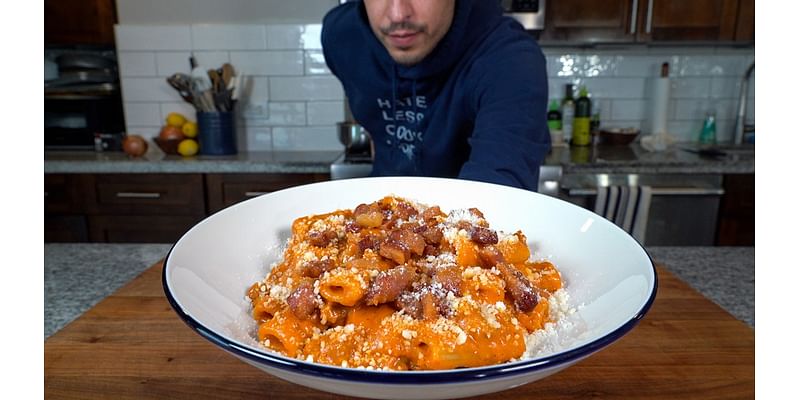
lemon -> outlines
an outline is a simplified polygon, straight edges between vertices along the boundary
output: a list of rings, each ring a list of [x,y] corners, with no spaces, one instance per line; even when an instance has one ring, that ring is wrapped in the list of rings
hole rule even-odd
[[[189,138],[193,138],[197,136],[198,131],[198,127],[196,123],[189,121],[188,121],[184,123],[182,127],[182,131],[185,136]]]
[[[168,126],[174,126],[179,128],[183,126],[186,122],[187,121],[185,117],[181,114],[176,112],[173,112],[168,114],[166,118],[166,122]]]
[[[179,143],[178,148],[178,153],[184,156],[192,156],[198,154],[199,146],[196,140],[190,139],[184,139]]]

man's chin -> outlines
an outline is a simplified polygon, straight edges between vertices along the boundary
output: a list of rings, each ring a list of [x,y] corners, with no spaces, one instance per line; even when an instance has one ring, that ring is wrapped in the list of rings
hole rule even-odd
[[[420,62],[425,56],[417,52],[406,50],[396,49],[389,52],[394,61],[399,64],[405,66],[412,66]]]

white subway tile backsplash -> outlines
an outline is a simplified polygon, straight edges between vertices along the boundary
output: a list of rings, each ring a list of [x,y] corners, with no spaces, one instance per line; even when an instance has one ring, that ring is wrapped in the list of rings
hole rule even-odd
[[[710,80],[710,97],[715,98],[738,98],[741,87],[741,79],[734,77],[715,77]]]
[[[159,103],[137,103],[125,102],[123,105],[126,125],[133,126],[155,126],[159,125],[161,118]]]
[[[670,92],[671,98],[677,99],[686,98],[703,98],[709,96],[711,89],[710,79],[705,78],[671,78],[671,88]]]
[[[324,55],[321,50],[311,50],[305,52],[305,75],[329,75],[332,73],[328,68],[325,60]]]
[[[266,44],[265,25],[193,25],[192,30],[193,50],[263,50],[267,48]]]
[[[322,46],[320,40],[321,28],[321,24],[287,24],[283,25],[268,25],[266,29],[267,49],[292,49],[321,50]]]
[[[270,98],[275,101],[305,101],[328,100],[341,100],[344,96],[344,92],[340,82],[334,76],[311,76],[307,77],[278,77],[270,78]]]
[[[145,102],[182,101],[180,95],[168,84],[164,78],[146,78],[130,77],[128,78],[122,78],[121,81],[124,101],[131,102]]]
[[[117,51],[138,51],[179,50],[190,50],[192,46],[191,28],[187,25],[169,25],[165,26],[135,25],[115,25],[116,45]]]
[[[641,99],[645,97],[645,78],[597,78],[588,80],[584,83],[589,91],[595,95],[601,98],[628,99]]]
[[[230,56],[228,51],[194,51],[193,53],[199,65],[203,66],[207,69],[213,68],[217,69],[222,67],[223,64],[230,62]],[[234,69],[237,66],[233,65]]]
[[[321,24],[208,24],[156,26],[122,25],[115,26],[127,129],[148,136],[156,135],[168,112],[179,112],[192,119],[196,118],[193,107],[184,101],[165,81],[166,77],[177,72],[190,73],[189,55],[193,54],[204,69],[217,68],[228,61],[246,78],[239,104],[239,149],[246,151],[296,150],[342,150],[336,132],[336,124],[344,119],[342,86],[326,66],[320,42]],[[548,47],[543,49],[547,62],[549,98],[561,100],[564,94],[564,84],[571,83],[576,87],[586,86],[592,98],[594,112],[599,109],[602,127],[642,127],[648,118],[651,81],[659,75],[662,62],[669,62],[672,85],[668,128],[681,140],[696,140],[706,110],[714,110],[717,116],[718,138],[725,141],[733,125],[742,74],[754,59],[753,49],[693,47],[601,46],[596,48]],[[749,88],[748,121],[754,122],[755,83],[753,78]]]
[[[318,151],[339,151],[343,150],[343,146],[338,139],[335,126],[327,126],[325,127],[275,127],[272,129],[274,150],[295,150]]]
[[[304,65],[303,52],[299,50],[282,50],[280,51],[256,51],[250,52],[232,51],[230,54],[231,62],[236,68],[240,72],[247,75],[254,75],[269,76],[278,75],[282,76],[291,75],[303,75],[304,71]]]
[[[675,107],[675,120],[701,120],[705,115],[706,111],[712,109],[712,102],[707,99],[680,99],[674,101]]]
[[[166,103],[160,103],[160,119],[159,121],[162,125],[166,120],[166,118],[170,113],[175,112],[179,113],[183,115],[190,121],[197,122],[196,111],[193,105],[186,102],[168,102]]]
[[[325,102],[307,102],[308,125],[334,125],[344,120],[344,101],[327,101]]]
[[[244,125],[239,125],[245,127],[246,131],[246,143],[245,141],[246,151],[269,151],[273,150],[272,141],[272,133],[271,128],[265,127],[255,127]]]
[[[189,59],[191,52],[187,51],[182,52],[160,52],[156,53],[157,75],[166,77],[176,73],[191,74],[191,67]]]
[[[120,51],[117,55],[118,58],[119,74],[122,77],[151,76],[155,75],[156,68],[155,53],[153,52],[134,52]]]
[[[269,80],[267,77],[251,76],[243,76],[241,85],[240,100],[242,102],[253,102],[262,103],[266,102],[270,99],[269,92]]]
[[[634,100],[613,100],[612,104],[611,119],[614,120],[635,120],[646,119],[646,114],[645,116],[647,102],[640,99]]]
[[[148,141],[148,146],[158,146],[152,140],[153,137],[158,136],[161,128],[160,126],[151,125],[149,126],[145,126],[131,125],[126,123],[126,133],[129,135],[140,135]]]

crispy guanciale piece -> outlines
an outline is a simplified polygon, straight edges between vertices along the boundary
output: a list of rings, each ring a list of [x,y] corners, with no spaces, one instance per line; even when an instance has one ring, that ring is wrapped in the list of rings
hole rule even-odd
[[[374,250],[378,249],[380,243],[380,239],[373,235],[368,235],[359,240],[358,245],[359,255],[368,249]]]
[[[338,236],[336,232],[331,230],[326,230],[321,232],[317,231],[313,231],[309,232],[308,237],[308,242],[313,245],[319,247],[326,247],[338,239]]]
[[[538,296],[529,280],[518,270],[512,264],[500,263],[496,266],[500,271],[502,277],[506,284],[506,290],[510,293],[516,307],[520,312],[528,312],[534,309],[538,303]]]
[[[496,266],[497,264],[504,263],[505,260],[503,255],[498,248],[493,245],[487,245],[481,247],[478,252],[479,257],[484,267],[489,268]]]
[[[410,257],[410,251],[406,248],[400,244],[394,241],[388,239],[380,244],[379,249],[379,253],[380,255],[393,261],[398,264],[404,264]]]
[[[427,244],[432,245],[439,245],[443,238],[443,234],[442,230],[434,226],[426,225],[420,225],[413,229],[414,232],[421,235]]]
[[[287,304],[294,315],[298,318],[304,320],[314,319],[318,303],[321,303],[321,299],[314,292],[313,286],[310,282],[306,281],[298,286],[287,298]]]
[[[354,220],[359,226],[367,228],[374,228],[380,226],[383,221],[384,215],[380,205],[374,203],[368,204],[361,204],[355,208],[353,212]]]
[[[316,260],[310,261],[303,267],[302,274],[305,277],[318,278],[322,274],[335,268],[336,266],[334,260],[329,258],[321,260]]]
[[[447,216],[441,210],[439,206],[433,206],[428,208],[423,211],[422,215],[422,219],[428,224],[432,224],[438,222],[436,218],[442,218]]]
[[[529,280],[525,277],[523,273],[516,269],[513,264],[506,263],[502,254],[495,246],[487,245],[479,250],[479,255],[484,266],[488,268],[495,267],[500,271],[503,279],[506,284],[506,289],[511,295],[518,310],[523,312],[527,312],[533,309],[538,303],[538,296]]]
[[[404,202],[398,202],[395,206],[393,213],[393,215],[396,219],[407,220],[411,217],[418,215],[418,211],[412,206]]]
[[[498,236],[495,230],[487,228],[476,226],[472,228],[470,233],[470,237],[472,241],[480,245],[486,245],[491,244],[493,245],[498,243]]]
[[[439,283],[446,292],[452,292],[455,296],[460,297],[461,295],[461,269],[456,266],[447,267],[437,268],[433,276],[433,281]]]
[[[400,294],[410,286],[415,276],[415,272],[410,268],[404,266],[400,266],[388,271],[379,273],[373,280],[366,293],[364,300],[366,305],[376,305],[391,302],[397,299]]]

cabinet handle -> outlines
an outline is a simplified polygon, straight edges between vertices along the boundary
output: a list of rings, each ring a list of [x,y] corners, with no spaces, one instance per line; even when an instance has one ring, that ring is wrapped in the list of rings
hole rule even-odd
[[[248,191],[243,194],[247,197],[256,197],[265,194],[266,194],[270,192],[256,191]]]
[[[115,197],[122,198],[128,198],[149,199],[157,199],[161,197],[161,194],[156,192],[117,192]]]
[[[650,34],[652,29],[653,9],[653,0],[648,0],[647,18],[646,22],[646,26],[645,30],[647,34]]]
[[[700,188],[681,188],[683,187],[669,188],[666,187],[662,188],[652,188],[652,196],[721,196],[725,194],[724,189]],[[597,189],[591,188],[584,189],[568,189],[568,195],[573,196],[590,196],[597,195]]]
[[[635,34],[637,30],[638,10],[638,4],[639,0],[632,0],[631,5],[632,8],[631,13],[630,34]]]

